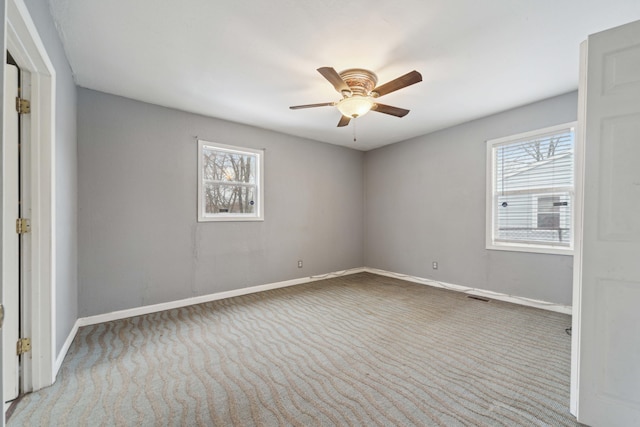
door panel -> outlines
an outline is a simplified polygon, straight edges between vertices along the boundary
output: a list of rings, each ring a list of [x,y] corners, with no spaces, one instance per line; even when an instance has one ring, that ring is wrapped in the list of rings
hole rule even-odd
[[[603,95],[615,95],[616,92],[640,91],[640,76],[637,72],[640,67],[640,48],[637,46],[631,46],[626,48],[614,50],[604,55],[603,73],[604,81],[602,89]]]
[[[629,339],[629,331],[640,331],[640,321],[634,316],[628,315],[637,310],[636,305],[640,298],[640,283],[601,279],[597,281],[596,297],[602,307],[598,314],[597,322],[598,326],[596,341],[603,343],[597,354],[597,365],[601,366],[600,373],[597,379],[597,388],[606,397],[631,404],[640,402],[640,388],[638,382],[627,381],[627,378],[640,378],[640,363],[627,355],[640,355],[640,340]]]
[[[640,300],[640,21],[590,36],[588,40],[586,98],[583,235],[581,281],[579,369],[578,420],[588,425],[619,426],[640,425]]]
[[[18,394],[18,386],[19,360],[15,350],[19,335],[19,236],[16,232],[15,222],[18,217],[19,178],[18,158],[18,116],[15,106],[15,99],[18,94],[18,68],[12,65],[5,65],[4,112],[5,116],[4,129],[3,160],[3,172],[4,176],[2,201],[3,207],[3,240],[2,263],[2,298],[5,309],[5,319],[3,329],[3,396],[5,402],[14,399]]]
[[[602,211],[599,217],[599,240],[604,241],[640,241],[640,169],[637,158],[632,155],[634,148],[638,143],[637,138],[640,133],[640,114],[621,115],[602,119],[600,159],[599,205]],[[640,64],[637,71],[640,75]]]

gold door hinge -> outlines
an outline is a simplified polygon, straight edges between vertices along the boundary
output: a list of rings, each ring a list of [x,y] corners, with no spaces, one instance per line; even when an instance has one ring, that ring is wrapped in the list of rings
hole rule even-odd
[[[19,114],[29,114],[30,112],[30,101],[19,97],[16,97],[16,109]]]
[[[31,343],[30,338],[22,338],[17,341],[17,355],[21,355],[31,350]]]
[[[18,234],[22,234],[29,233],[30,231],[30,220],[25,218],[18,218],[16,221],[16,231]]]

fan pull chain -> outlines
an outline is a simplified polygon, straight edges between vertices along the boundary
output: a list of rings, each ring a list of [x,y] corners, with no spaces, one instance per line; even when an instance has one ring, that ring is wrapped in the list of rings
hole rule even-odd
[[[353,139],[354,143],[357,141],[356,136],[356,124],[357,120],[354,119],[353,122]]]

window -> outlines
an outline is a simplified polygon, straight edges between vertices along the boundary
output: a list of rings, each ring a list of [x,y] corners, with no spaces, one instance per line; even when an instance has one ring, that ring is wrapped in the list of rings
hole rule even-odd
[[[263,198],[263,150],[235,147],[199,140],[198,145],[198,221],[250,221],[263,220],[264,205]]]
[[[487,141],[487,248],[491,249],[570,254],[573,248],[574,153],[574,122],[523,134]]]

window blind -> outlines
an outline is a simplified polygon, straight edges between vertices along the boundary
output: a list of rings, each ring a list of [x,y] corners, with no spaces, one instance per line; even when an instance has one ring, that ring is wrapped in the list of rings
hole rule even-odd
[[[493,203],[494,223],[493,238],[494,242],[507,242],[545,245],[550,246],[570,246],[572,238],[572,213],[574,181],[574,129],[566,129],[562,131],[538,135],[529,138],[503,142],[493,146]]]

